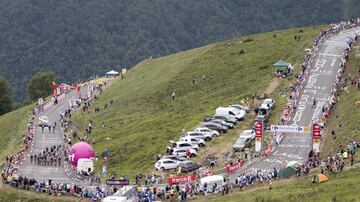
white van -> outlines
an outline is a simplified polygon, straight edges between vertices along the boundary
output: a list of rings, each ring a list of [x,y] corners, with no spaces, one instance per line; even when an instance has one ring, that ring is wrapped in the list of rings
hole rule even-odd
[[[200,190],[203,191],[204,191],[204,184],[206,183],[207,185],[208,191],[210,187],[210,191],[212,187],[216,182],[218,188],[221,188],[219,187],[223,186],[224,181],[224,177],[221,175],[211,175],[213,176],[208,176],[200,179]]]
[[[246,112],[243,110],[238,109],[233,107],[218,107],[216,110],[216,114],[219,115],[229,115],[234,117],[238,120],[243,120],[246,116]]]
[[[85,173],[89,174],[89,173],[94,171],[94,168],[93,161],[89,159],[84,158],[80,158],[78,161],[77,166],[77,174],[80,174]]]

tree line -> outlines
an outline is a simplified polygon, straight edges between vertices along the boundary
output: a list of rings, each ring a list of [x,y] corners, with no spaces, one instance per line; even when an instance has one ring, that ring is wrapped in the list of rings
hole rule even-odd
[[[48,72],[39,72],[33,75],[31,79],[29,81],[27,86],[27,90],[30,98],[29,102],[33,102],[37,101],[40,97],[45,98],[52,94],[52,83],[56,80],[55,73],[50,71]],[[0,115],[4,114],[11,111],[12,110],[17,107],[22,106],[20,105],[14,105],[13,99],[12,96],[12,91],[10,85],[6,80],[6,79],[0,76]]]

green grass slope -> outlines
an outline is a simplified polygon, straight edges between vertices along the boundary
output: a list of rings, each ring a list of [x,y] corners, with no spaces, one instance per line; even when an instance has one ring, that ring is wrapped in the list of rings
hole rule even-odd
[[[360,178],[354,176],[360,175],[360,170],[356,168],[344,172],[335,176],[328,176],[329,180],[328,182],[324,182],[320,184],[312,184],[311,180],[311,176],[304,178],[287,180],[283,180],[278,182],[274,182],[272,191],[270,192],[267,184],[265,182],[263,186],[246,191],[241,192],[237,190],[225,196],[220,196],[205,199],[204,197],[194,201],[217,201],[236,202],[240,201],[277,202],[311,202],[316,201],[320,202],[337,201],[352,201],[354,202],[359,201],[360,195],[359,191],[356,188],[360,182]]]
[[[31,114],[33,105],[29,105],[8,113],[0,116],[0,166],[4,161],[6,156],[11,153],[15,153],[20,150],[20,146],[22,139],[27,132],[26,125],[31,118]]]
[[[311,44],[314,37],[322,27],[312,27],[303,29],[296,29],[260,34],[239,38],[221,43],[214,44],[164,57],[144,61],[131,69],[124,80],[120,80],[102,94],[99,100],[92,104],[102,108],[113,99],[114,104],[109,107],[106,113],[99,115],[93,112],[89,113],[78,112],[74,119],[80,126],[82,132],[89,119],[94,121],[94,128],[92,138],[96,139],[95,149],[98,155],[107,147],[110,151],[110,157],[107,163],[109,171],[123,175],[132,175],[138,172],[148,171],[153,167],[155,154],[164,153],[170,139],[178,138],[182,128],[191,129],[202,120],[204,115],[214,113],[215,107],[241,101],[240,99],[263,91],[272,79],[273,69],[271,65],[279,59],[283,59],[293,63],[299,62],[303,55],[303,50]],[[177,93],[176,101],[172,101],[170,96],[173,90]],[[301,36],[300,42],[294,40],[294,35]],[[197,79],[197,85],[192,84],[193,79]],[[204,74],[207,80],[201,79]],[[106,140],[109,136],[110,140]]]
[[[47,194],[43,193],[38,193],[31,191],[29,191],[14,189],[6,187],[0,187],[0,201],[3,202],[53,202],[51,201],[60,202],[71,202],[80,201],[80,199],[76,197],[52,196],[48,196]],[[81,200],[82,201],[89,201],[91,200],[85,199]]]

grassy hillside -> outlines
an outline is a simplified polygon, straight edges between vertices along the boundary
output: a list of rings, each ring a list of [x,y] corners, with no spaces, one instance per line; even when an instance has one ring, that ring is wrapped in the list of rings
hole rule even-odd
[[[80,126],[82,132],[89,119],[93,120],[95,128],[92,135],[96,140],[95,148],[98,155],[107,147],[110,151],[110,157],[107,164],[110,171],[123,175],[133,175],[137,172],[149,171],[153,166],[155,154],[163,153],[170,139],[178,138],[182,128],[190,129],[197,125],[206,114],[212,114],[217,106],[226,105],[265,90],[272,79],[273,69],[271,65],[279,59],[283,59],[294,63],[299,61],[302,57],[304,48],[311,44],[313,38],[322,27],[311,27],[304,29],[295,29],[255,35],[244,37],[183,52],[165,57],[144,61],[133,68],[124,80],[120,80],[107,90],[103,94],[93,105],[103,108],[105,104],[113,100],[114,104],[109,107],[106,113],[100,114],[79,112],[74,118]],[[173,90],[177,94],[176,100],[172,101],[170,96]],[[294,40],[295,35],[301,36],[300,42]],[[197,85],[192,84],[193,79],[197,79]],[[201,79],[204,74],[206,79]]]
[[[129,67],[146,58],[162,56],[220,41],[226,40],[238,36],[296,27],[301,27],[327,23],[358,16],[360,12],[360,6],[357,0],[304,0],[300,1],[290,0],[228,0],[224,1],[208,0],[189,1],[173,0],[133,1],[135,0],[111,1],[106,2],[95,0],[77,1],[63,0],[36,1],[24,0],[0,0],[0,31],[0,74],[8,80],[13,87],[14,99],[18,101],[24,101],[27,97],[26,86],[31,76],[39,71],[55,71],[59,82],[74,82],[114,69]]]
[[[5,157],[10,153],[16,153],[20,148],[20,144],[23,138],[27,131],[26,125],[30,119],[33,106],[29,105],[18,109],[9,113],[0,116],[0,166],[5,159]]]
[[[47,194],[43,193],[36,193],[31,191],[19,190],[6,187],[0,187],[0,201],[3,202],[49,202],[53,201],[58,202],[72,202],[79,201],[80,199],[76,197],[52,196],[48,196]],[[80,201],[91,201],[85,199]]]
[[[354,188],[360,183],[360,178],[356,177],[360,174],[359,168],[355,168],[344,172],[335,176],[328,176],[330,181],[319,184],[312,184],[311,179],[311,175],[305,178],[297,179],[285,180],[274,182],[272,191],[270,192],[267,184],[265,182],[263,186],[242,192],[237,191],[225,196],[219,196],[212,198],[206,198],[202,197],[194,201],[223,201],[232,202],[245,201],[274,202],[272,201],[281,202],[308,202],[317,201],[321,202],[330,201],[359,201],[360,195],[359,190]]]
[[[360,106],[356,105],[355,103],[360,100],[360,91],[354,86],[349,85],[348,87],[349,93],[342,91],[340,93],[340,100],[336,106],[335,110],[331,114],[326,131],[325,136],[323,143],[322,152],[325,155],[329,154],[333,154],[339,151],[339,143],[346,149],[349,138],[353,138],[359,142],[360,140],[360,112]],[[357,43],[351,52],[349,61],[347,64],[347,70],[345,76],[351,74],[351,77],[356,79],[358,74],[358,68],[360,65],[360,58],[359,56],[360,52],[358,47],[360,43]],[[333,129],[336,132],[337,136],[336,140],[332,140],[331,132]],[[339,124],[342,120],[344,126],[340,127]]]

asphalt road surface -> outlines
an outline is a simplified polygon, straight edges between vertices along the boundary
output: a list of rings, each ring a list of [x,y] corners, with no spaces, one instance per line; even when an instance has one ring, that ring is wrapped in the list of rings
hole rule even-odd
[[[60,116],[60,112],[65,110],[65,109],[69,108],[69,100],[76,98],[76,92],[72,91],[61,100],[59,101],[57,105],[52,106],[45,111],[42,115],[47,116],[51,125],[56,121],[57,125],[55,131],[55,133],[49,132],[48,128],[45,128],[44,132],[42,132],[41,127],[36,126],[35,131],[35,135],[32,148],[30,146],[30,153],[28,154],[26,159],[20,167],[18,173],[22,175],[30,178],[34,178],[38,181],[42,181],[50,179],[56,183],[62,183],[67,182],[71,183],[74,181],[68,177],[65,171],[63,162],[61,162],[61,166],[49,166],[39,165],[30,162],[30,154],[37,154],[44,151],[46,147],[50,147],[54,145],[64,145],[63,136],[60,129],[60,121],[59,123]]]
[[[305,126],[310,126],[313,120],[318,122],[321,118],[322,114],[322,108],[328,101],[330,99],[332,86],[335,81],[335,77],[340,66],[342,54],[347,45],[346,40],[348,36],[354,36],[355,33],[360,32],[360,28],[356,28],[339,33],[329,38],[321,43],[310,67],[308,75],[306,77],[305,84],[298,97],[296,110],[291,118],[290,125]],[[239,173],[254,173],[258,170],[265,172],[271,172],[273,168],[280,169],[288,162],[293,161],[305,162],[312,147],[312,138],[311,134],[284,134],[282,142],[266,157],[264,157],[250,164],[238,172],[230,175],[230,180],[234,180],[238,177]],[[316,108],[312,108],[314,97],[317,101],[317,105]]]

